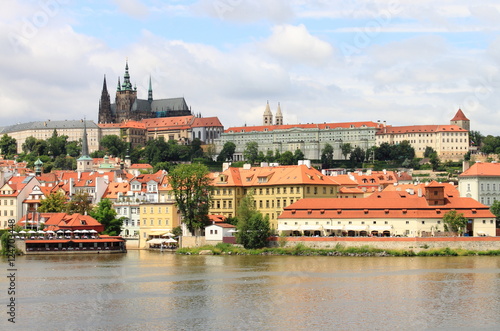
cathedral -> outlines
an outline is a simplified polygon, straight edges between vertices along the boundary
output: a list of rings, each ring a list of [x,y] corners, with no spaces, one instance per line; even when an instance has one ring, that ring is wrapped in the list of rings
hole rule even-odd
[[[148,96],[147,100],[137,98],[137,87],[132,85],[127,61],[125,68],[125,72],[122,85],[120,82],[120,78],[118,78],[118,82],[115,99],[115,103],[111,103],[110,96],[107,89],[106,77],[104,77],[103,86],[99,106],[99,110],[98,123],[121,123],[131,120],[138,121],[149,118],[183,116],[188,116],[192,114],[183,97],[179,98],[174,98],[154,100],[150,77],[149,83]]]

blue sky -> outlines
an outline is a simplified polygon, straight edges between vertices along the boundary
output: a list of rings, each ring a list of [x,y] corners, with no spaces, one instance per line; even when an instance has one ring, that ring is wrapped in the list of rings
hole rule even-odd
[[[486,134],[500,135],[496,124],[500,119],[499,69],[500,55],[500,4],[494,0],[485,0],[477,4],[464,0],[405,1],[383,0],[273,0],[261,1],[239,0],[161,1],[114,0],[92,1],[59,0],[15,1],[0,13],[0,101],[3,107],[0,117],[2,125],[34,120],[97,119],[98,101],[105,74],[112,99],[118,77],[123,76],[125,61],[128,57],[132,82],[137,84],[139,97],[147,99],[147,82],[151,74],[155,98],[185,97],[194,112],[207,116],[218,116],[225,127],[261,124],[265,105],[268,100],[273,113],[280,102],[286,124],[385,120],[390,125],[447,124],[460,106],[470,120],[472,128]]]

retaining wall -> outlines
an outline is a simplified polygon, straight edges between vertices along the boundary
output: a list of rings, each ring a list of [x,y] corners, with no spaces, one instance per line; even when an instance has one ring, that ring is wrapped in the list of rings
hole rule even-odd
[[[275,247],[280,246],[280,242],[286,239],[285,247],[292,247],[300,243],[308,247],[315,248],[333,248],[338,244],[347,247],[354,247],[369,246],[382,249],[395,249],[412,250],[417,251],[423,249],[442,248],[476,250],[480,251],[491,250],[500,250],[500,237],[435,237],[429,238],[413,237],[409,238],[403,237],[348,237],[284,237],[286,238],[273,237],[270,242],[270,246]]]

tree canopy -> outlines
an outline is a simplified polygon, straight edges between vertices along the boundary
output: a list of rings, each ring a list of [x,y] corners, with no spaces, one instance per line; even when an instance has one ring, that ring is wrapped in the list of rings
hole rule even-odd
[[[237,241],[248,249],[252,249],[265,247],[271,234],[270,226],[268,218],[264,218],[260,212],[256,210],[252,192],[247,194],[242,198],[236,214],[238,219],[237,226],[238,231],[237,234]]]
[[[252,141],[246,143],[245,148],[243,154],[244,158],[251,164],[255,163],[258,157],[258,143],[254,141]]]
[[[334,166],[334,151],[333,146],[327,143],[324,147],[321,153],[321,158],[322,168],[326,169],[331,168]]]
[[[101,223],[104,227],[103,233],[114,236],[120,234],[123,223],[123,218],[116,219],[117,212],[113,208],[112,202],[108,199],[103,199],[90,211],[89,215],[91,216]]]
[[[176,204],[183,216],[183,221],[190,232],[194,234],[205,225],[208,223],[208,216],[213,188],[208,169],[205,165],[199,164],[181,164],[174,168],[170,173],[168,177],[171,186],[176,200]]]
[[[459,213],[455,210],[450,210],[443,216],[444,228],[445,231],[449,231],[457,233],[460,235],[465,231],[466,223],[467,225],[467,220],[462,213]]]
[[[119,136],[115,135],[106,135],[101,139],[100,144],[101,149],[103,150],[109,155],[117,157],[124,157],[126,153],[128,145],[125,141],[122,140]]]
[[[228,161],[232,161],[234,152],[235,152],[236,146],[233,142],[228,141],[228,142],[225,143],[222,149],[217,158],[217,161],[222,162]]]
[[[11,157],[17,153],[17,140],[11,137],[6,134],[4,134],[0,140],[0,153],[4,155],[8,158],[9,157]]]
[[[38,209],[39,212],[65,212],[66,210],[66,202],[67,200],[65,196],[62,192],[58,191],[49,195],[44,199],[40,200],[40,205]]]

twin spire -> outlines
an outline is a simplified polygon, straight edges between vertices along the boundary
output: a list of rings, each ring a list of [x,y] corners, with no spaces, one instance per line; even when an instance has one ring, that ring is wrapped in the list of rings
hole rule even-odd
[[[268,100],[266,106],[263,116],[263,125],[266,126],[273,125],[273,115],[270,109],[269,102]],[[283,125],[283,115],[281,109],[279,101],[278,104],[276,112],[275,123],[274,125]]]

